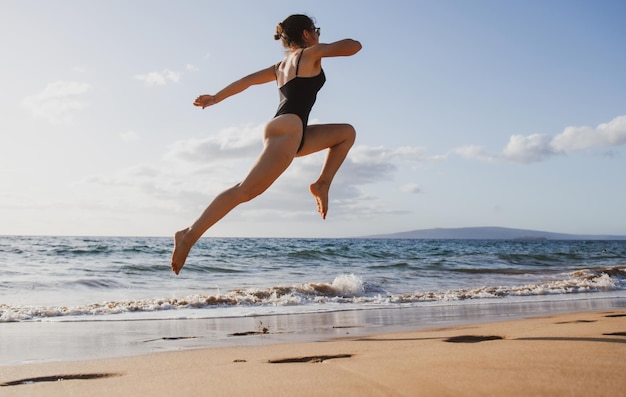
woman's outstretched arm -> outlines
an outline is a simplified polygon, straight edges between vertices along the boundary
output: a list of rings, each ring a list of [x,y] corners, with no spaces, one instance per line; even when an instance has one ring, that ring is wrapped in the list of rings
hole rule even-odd
[[[273,65],[267,68],[251,74],[230,84],[214,95],[207,94],[199,96],[194,102],[194,106],[202,107],[203,109],[209,106],[216,104],[229,97],[237,94],[243,91],[253,85],[264,84],[276,80],[275,70],[275,66]]]
[[[316,58],[332,57],[345,56],[350,56],[355,54],[360,51],[362,47],[360,42],[352,39],[344,39],[331,43],[320,43],[311,47],[309,51]]]

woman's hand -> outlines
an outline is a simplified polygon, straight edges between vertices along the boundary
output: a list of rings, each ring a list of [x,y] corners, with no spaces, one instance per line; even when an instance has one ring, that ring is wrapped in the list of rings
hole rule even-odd
[[[195,106],[202,107],[203,109],[209,106],[211,106],[217,103],[217,102],[214,95],[210,95],[206,94],[207,95],[200,95],[200,96],[196,98],[195,102],[192,104]]]

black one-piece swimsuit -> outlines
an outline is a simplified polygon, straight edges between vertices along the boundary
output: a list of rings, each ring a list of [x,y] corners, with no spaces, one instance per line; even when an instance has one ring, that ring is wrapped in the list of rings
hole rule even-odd
[[[303,133],[298,152],[302,147],[304,143],[305,133],[308,122],[309,115],[316,100],[317,94],[326,81],[325,75],[322,69],[318,75],[311,77],[299,77],[298,74],[299,65],[303,50],[302,50],[297,60],[295,77],[291,80],[279,88],[280,101],[278,109],[275,117],[285,114],[294,114],[300,117],[303,125]]]

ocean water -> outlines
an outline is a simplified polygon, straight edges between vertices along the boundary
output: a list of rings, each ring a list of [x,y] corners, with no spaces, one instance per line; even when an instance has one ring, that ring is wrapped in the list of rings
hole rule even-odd
[[[101,321],[167,319],[204,319],[276,314],[332,312],[349,310],[451,305],[619,298],[626,298],[626,241],[477,240],[316,239],[220,238],[202,238],[193,249],[180,276],[171,273],[169,262],[173,242],[171,238],[93,237],[42,237],[0,236],[0,323]]]

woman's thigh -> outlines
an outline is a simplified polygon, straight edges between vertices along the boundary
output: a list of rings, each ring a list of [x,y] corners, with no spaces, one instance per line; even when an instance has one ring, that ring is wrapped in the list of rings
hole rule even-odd
[[[317,125],[311,125],[307,127],[304,137],[304,142],[302,148],[298,151],[297,156],[303,156],[326,149],[346,141],[353,142],[355,138],[355,131],[352,125],[348,124],[321,124]]]
[[[264,132],[264,138],[266,139],[270,137],[291,137],[298,141],[298,146],[302,136],[302,123],[299,117],[294,114],[285,114],[276,117],[266,124]]]
[[[267,124],[264,135],[264,146],[263,150],[248,174],[241,183],[241,187],[250,190],[252,194],[259,194],[269,187],[286,169],[290,165],[294,158],[301,139],[301,125],[297,116],[295,122],[289,118],[274,119]]]

